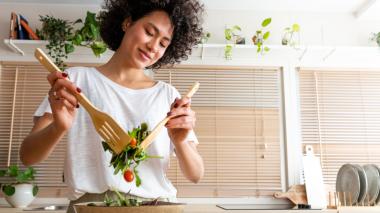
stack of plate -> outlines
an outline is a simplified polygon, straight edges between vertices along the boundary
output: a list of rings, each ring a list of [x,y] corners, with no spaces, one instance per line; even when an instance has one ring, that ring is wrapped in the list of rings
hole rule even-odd
[[[347,205],[345,206],[356,205],[377,205],[380,201],[380,168],[373,164],[369,164],[362,166],[354,164],[344,164],[339,170],[337,176],[336,185],[336,189],[341,205]]]

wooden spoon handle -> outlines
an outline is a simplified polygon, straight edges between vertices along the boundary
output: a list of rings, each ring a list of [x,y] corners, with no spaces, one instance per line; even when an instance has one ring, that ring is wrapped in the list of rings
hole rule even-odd
[[[159,133],[162,128],[173,116],[168,116],[161,121],[160,121],[148,136],[143,140],[141,144],[141,148],[144,150],[151,144]],[[199,88],[200,83],[199,82],[195,82],[193,86],[191,88],[187,93],[186,96],[187,98],[191,98]]]
[[[35,56],[38,61],[50,72],[52,73],[55,72],[62,72],[50,59],[40,48],[36,48],[35,52]],[[80,104],[88,110],[90,108],[96,109],[96,107],[81,93],[74,93],[73,95],[75,96]]]

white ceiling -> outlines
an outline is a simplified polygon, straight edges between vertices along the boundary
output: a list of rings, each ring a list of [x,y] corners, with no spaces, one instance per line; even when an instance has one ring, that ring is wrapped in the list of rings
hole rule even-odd
[[[361,18],[367,18],[376,17],[380,18],[380,0],[202,0],[205,4],[207,9],[216,10],[243,10],[266,11],[281,11],[288,12],[292,11],[303,12],[316,12],[339,13],[350,13]],[[54,4],[83,4],[100,5],[104,0],[26,0],[1,0],[1,2],[10,3],[31,3]]]

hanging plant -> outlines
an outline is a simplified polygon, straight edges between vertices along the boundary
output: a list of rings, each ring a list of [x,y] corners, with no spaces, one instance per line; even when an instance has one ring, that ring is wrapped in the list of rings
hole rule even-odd
[[[64,70],[66,67],[64,60],[68,58],[68,54],[74,52],[76,46],[81,46],[91,48],[94,55],[98,57],[107,50],[107,46],[102,40],[100,36],[100,30],[99,21],[95,14],[88,11],[84,23],[80,18],[74,22],[69,22],[69,21],[53,17],[48,15],[44,16],[40,16],[40,21],[42,22],[42,26],[41,30],[37,30],[37,34],[43,39],[48,40],[48,44],[46,46],[49,55],[53,58],[54,62],[60,69]],[[83,23],[83,26],[78,28],[74,33],[74,26],[79,23]]]
[[[377,41],[376,42],[380,48],[380,32],[377,33],[373,33],[370,39],[373,41]]]
[[[107,50],[107,46],[106,45],[102,40],[100,36],[100,27],[98,18],[97,18],[95,13],[90,13],[92,12],[87,11],[87,13],[83,27],[77,30],[71,40],[72,44],[76,46],[82,46],[86,47],[91,48],[95,56],[98,57]],[[82,19],[78,19],[74,24],[78,23],[82,23]]]
[[[231,44],[231,43],[235,45],[236,44],[243,44],[245,43],[244,38],[242,38],[239,34],[240,31],[241,33],[241,27],[237,25],[234,26],[230,28],[226,28],[224,32],[227,45],[225,47],[224,51],[224,55],[226,60],[231,60],[232,58],[232,53],[233,47]]]
[[[284,29],[284,33],[282,37],[282,45],[288,45],[292,47],[296,47],[300,42],[300,36],[299,34],[300,30],[300,26],[296,23],[291,26],[292,27],[287,27]]]
[[[69,53],[74,51],[72,44],[67,42],[73,35],[72,31],[73,29],[72,25],[69,21],[53,17],[49,15],[43,16],[40,15],[40,21],[42,22],[42,26],[41,30],[37,30],[37,34],[40,38],[49,41],[45,48],[48,50],[48,54],[51,56],[55,63],[59,68],[63,70],[66,66],[64,63],[64,59],[67,59]]]
[[[257,53],[263,53],[264,51],[267,52],[271,49],[270,48],[266,46],[264,46],[264,42],[268,39],[270,35],[270,31],[266,31],[265,33],[263,28],[267,27],[271,22],[271,18],[266,18],[266,19],[262,21],[261,25],[262,29],[257,30],[255,34],[252,38],[253,43],[257,46]]]

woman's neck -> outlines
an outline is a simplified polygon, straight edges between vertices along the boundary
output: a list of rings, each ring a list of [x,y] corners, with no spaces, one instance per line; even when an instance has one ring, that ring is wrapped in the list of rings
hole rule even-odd
[[[123,60],[118,59],[118,55],[114,54],[109,61],[105,64],[98,67],[97,68],[101,73],[113,81],[123,86],[134,89],[139,89],[152,87],[155,83],[153,80],[144,74],[144,70],[135,68],[128,66],[124,63],[121,63]]]

